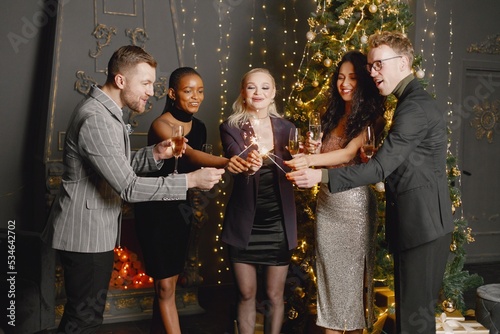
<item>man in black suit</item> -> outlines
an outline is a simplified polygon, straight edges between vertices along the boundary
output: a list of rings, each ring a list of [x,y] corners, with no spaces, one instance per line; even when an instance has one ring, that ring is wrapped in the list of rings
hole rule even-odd
[[[367,69],[370,73],[381,94],[385,96],[394,94],[398,101],[389,133],[376,155],[365,164],[325,170],[303,169],[287,174],[288,178],[301,187],[310,187],[319,182],[329,183],[330,192],[339,192],[363,185],[375,183],[385,179],[386,195],[386,228],[389,247],[394,257],[397,334],[435,333],[435,309],[448,257],[452,231],[454,227],[446,171],[447,137],[445,114],[439,110],[433,98],[426,92],[412,73],[413,48],[407,37],[400,33],[383,32],[370,37]]]

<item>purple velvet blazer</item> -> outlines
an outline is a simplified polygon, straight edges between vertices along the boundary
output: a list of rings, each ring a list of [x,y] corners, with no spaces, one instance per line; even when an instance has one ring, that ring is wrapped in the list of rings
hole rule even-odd
[[[241,248],[247,248],[255,216],[260,172],[258,171],[254,176],[239,174],[233,176],[233,189],[226,210],[221,240],[230,245]],[[279,194],[283,212],[284,226],[289,248],[293,250],[297,245],[297,229],[295,201],[292,183],[286,179],[285,174],[275,165]],[[241,128],[231,127],[226,121],[220,125],[220,134],[225,156],[229,158],[244,151],[249,142],[243,138],[253,135],[253,130],[249,124],[243,124]],[[287,148],[290,129],[295,128],[294,124],[282,118],[271,117],[272,126],[274,137],[274,154],[280,158],[272,157],[285,171],[291,170],[283,164],[283,160],[288,160],[292,158]],[[245,159],[249,150],[240,155]]]

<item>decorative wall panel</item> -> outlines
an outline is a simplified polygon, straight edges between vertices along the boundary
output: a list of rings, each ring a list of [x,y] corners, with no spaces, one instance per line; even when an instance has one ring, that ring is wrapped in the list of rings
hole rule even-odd
[[[63,1],[59,2],[54,53],[54,66],[52,76],[48,131],[44,161],[48,164],[61,161],[64,135],[69,118],[75,106],[88,92],[92,84],[103,84],[106,78],[107,63],[113,52],[121,46],[132,44],[143,47],[155,57],[159,63],[155,88],[155,96],[150,99],[146,114],[140,116],[125,110],[125,122],[129,122],[135,130],[131,136],[135,149],[146,145],[146,133],[153,119],[158,116],[163,108],[167,79],[171,71],[177,67],[179,63],[175,47],[175,40],[169,6],[168,2],[156,0],[95,0],[93,1]]]
[[[462,190],[463,213],[472,228],[475,242],[467,245],[467,259],[471,262],[499,261],[500,257],[500,250],[497,246],[500,242],[500,195],[498,191],[500,184],[500,127],[499,120],[500,92],[500,63],[496,62],[472,61],[464,61],[463,80],[460,114],[462,126],[461,146],[460,159],[459,163],[463,172],[462,179]]]

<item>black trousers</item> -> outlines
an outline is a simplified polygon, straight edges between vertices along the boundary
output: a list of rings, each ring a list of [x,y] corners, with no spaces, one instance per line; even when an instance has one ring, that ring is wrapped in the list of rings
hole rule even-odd
[[[82,253],[62,251],[58,251],[61,263],[64,270],[65,288],[67,300],[62,318],[58,328],[58,333],[69,333],[80,334],[95,333],[102,323],[104,310],[111,273],[113,269],[114,251],[99,253]]]
[[[449,248],[451,241],[451,233],[435,240],[417,247],[394,254],[395,282],[396,318],[397,334],[435,334],[436,329],[435,324],[435,311],[438,300],[446,265],[450,252]]]

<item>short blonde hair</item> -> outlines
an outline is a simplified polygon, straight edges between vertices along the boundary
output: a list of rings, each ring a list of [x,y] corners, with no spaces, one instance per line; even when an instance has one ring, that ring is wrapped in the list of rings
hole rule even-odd
[[[386,45],[393,49],[398,55],[402,55],[408,58],[410,68],[412,67],[414,56],[414,50],[412,45],[409,39],[403,34],[399,32],[394,32],[384,31],[379,33],[374,34],[369,37],[368,44],[369,49],[378,47],[382,45]]]

